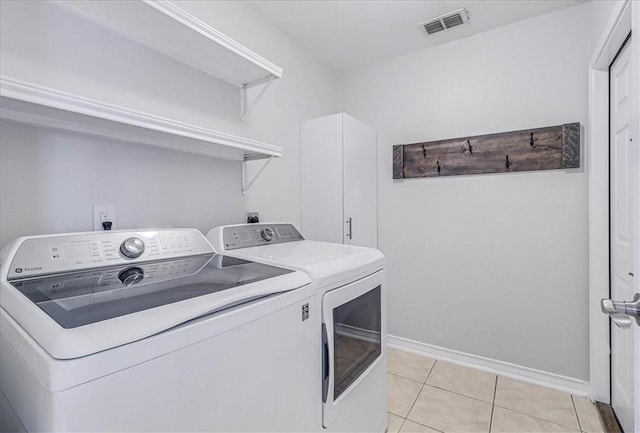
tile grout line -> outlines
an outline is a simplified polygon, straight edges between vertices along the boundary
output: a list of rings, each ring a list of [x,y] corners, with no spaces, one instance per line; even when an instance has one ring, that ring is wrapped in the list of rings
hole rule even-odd
[[[408,416],[411,411],[415,405],[420,395],[426,386],[429,386],[437,389],[464,397],[472,399],[483,403],[490,404],[486,401],[482,400],[462,394],[446,389],[431,385],[426,383],[436,367],[438,360],[435,360],[429,371],[419,392],[409,410],[400,428],[401,430],[407,420],[408,421],[427,427],[432,430],[442,433],[441,431],[422,423],[409,419]],[[497,374],[496,377],[496,384],[494,384],[494,394],[493,399],[495,402],[495,389],[497,386]],[[493,404],[492,406],[492,415],[493,413]],[[399,375],[398,375],[400,377],[404,377]]]
[[[542,418],[539,416],[533,415],[529,413],[519,411],[514,409],[499,405],[495,405],[496,407],[512,412],[522,415],[523,415],[553,424],[560,426],[565,428],[574,429],[574,427],[568,426],[566,424],[562,424],[556,421],[552,421],[548,419],[544,418]],[[573,430],[576,431],[582,431],[580,430]]]
[[[415,378],[406,376],[402,374],[390,371],[388,367],[387,369],[387,373],[390,374],[419,383],[423,384],[426,382],[426,378],[422,381],[416,380]],[[418,355],[416,355],[416,356],[427,359],[433,360],[433,363],[429,369],[429,371],[427,375],[427,380],[429,376],[435,365],[436,361],[435,359],[424,356]],[[409,353],[413,353],[411,352],[406,352]]]
[[[574,400],[573,395],[570,395],[574,411],[578,424],[579,429],[582,433],[583,430],[581,424],[580,418],[577,411],[576,405]]]
[[[572,429],[576,432],[575,425],[569,425],[566,423],[541,417],[543,416],[536,415],[509,407],[505,405],[495,404],[497,407],[521,414],[529,416],[544,421],[548,422],[568,428]],[[572,394],[566,392],[551,388],[546,388],[547,390],[560,395],[564,397],[570,397],[571,402],[574,409],[574,413],[577,419],[579,429],[577,431],[582,431],[581,428],[579,419],[577,415],[577,410],[574,403]],[[498,376],[504,378],[508,380],[519,382],[527,386],[527,382],[503,376]],[[528,384],[539,388],[545,388],[540,385],[532,384]]]
[[[478,402],[492,405],[492,416],[493,414],[493,403],[463,394],[444,388],[429,384],[427,382],[435,367],[437,360],[436,360],[430,369],[420,390],[409,410],[406,417],[390,412],[391,413],[404,419],[401,429],[404,424],[404,421],[408,420],[415,423],[422,425],[436,431],[441,431],[432,427],[408,418],[408,416],[417,401],[418,398],[426,386],[432,387],[439,390],[459,396],[471,399]],[[421,383],[413,379],[393,373],[389,372],[387,373],[399,377],[403,379],[412,381],[416,383]],[[494,392],[493,401],[495,401],[495,390],[497,385],[494,383]],[[496,374],[496,382],[498,376]]]
[[[404,425],[407,419],[405,418],[404,417],[401,423],[399,428],[398,429],[398,433],[402,430],[402,428]]]
[[[493,404],[492,403],[486,400],[478,399],[480,398],[470,396],[459,392],[453,391],[449,389],[434,385],[426,383],[424,385],[428,386],[450,393],[454,394],[474,400],[478,402],[489,404]]]
[[[413,402],[406,415],[405,420],[408,419],[409,414],[413,408],[422,391],[423,390],[425,385],[423,383]]]
[[[414,382],[418,384],[424,384],[424,382],[420,381],[410,378],[404,376],[391,372],[387,371],[387,374],[395,376],[405,380],[410,380],[408,381]]]
[[[444,391],[449,392],[461,396],[465,397],[484,403],[489,404],[493,404],[486,400],[476,397],[465,394],[446,388],[436,385],[426,383],[432,372],[435,367],[435,365],[438,360],[435,361],[432,368],[427,377],[425,381],[425,385]],[[473,367],[462,366],[465,368],[472,370],[479,371],[483,370],[474,369]],[[495,384],[494,387],[494,396],[493,400],[495,400]],[[491,373],[486,374],[491,374],[498,377],[498,375]],[[448,361],[441,361],[446,363]]]
[[[429,370],[429,371],[423,383],[424,384],[426,384],[438,361],[436,360],[434,360],[434,362]]]
[[[408,412],[404,422],[403,421],[403,426],[404,424],[408,418],[409,415],[426,384],[426,382],[431,374],[436,365],[437,361],[434,361],[421,387]]]
[[[402,374],[395,373],[387,370],[387,374],[391,375],[407,380],[423,385],[425,384],[429,377],[433,368],[434,365],[435,367],[435,361],[433,365],[429,370],[429,372],[426,377],[423,381],[419,381],[415,379],[401,375]],[[439,388],[442,389],[444,388]],[[449,391],[452,392],[454,391]],[[472,398],[474,397],[469,397]]]
[[[494,406],[517,413],[524,415],[547,422],[553,424],[567,428],[569,428],[575,431],[575,425],[570,426],[562,422],[552,420],[536,415],[518,410],[505,406],[495,404],[495,396],[494,398]],[[573,398],[572,394],[556,390],[553,391],[570,397],[574,411],[574,415],[575,415],[578,422],[578,432],[582,432],[581,425],[577,412]],[[503,376],[497,376],[500,377],[505,377]],[[509,380],[514,380],[513,378]]]
[[[400,374],[389,371],[387,371],[387,373],[404,379],[410,380],[417,383],[423,384],[425,382],[420,381],[410,377],[404,376]]]
[[[411,420],[407,418],[406,421],[412,422],[412,423],[429,428],[431,430],[442,433],[446,433],[442,431],[434,428],[422,423],[412,420]]]
[[[495,402],[497,391],[497,389],[498,375],[496,375],[494,386],[493,400],[492,401],[491,412],[489,428],[489,433],[491,433],[492,429],[492,425],[494,412],[495,406]]]

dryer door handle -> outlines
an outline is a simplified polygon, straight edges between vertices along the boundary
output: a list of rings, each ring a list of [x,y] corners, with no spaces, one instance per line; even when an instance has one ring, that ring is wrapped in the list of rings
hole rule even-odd
[[[322,385],[322,402],[326,404],[329,385],[330,369],[329,349],[327,331],[325,324],[323,322],[322,327],[323,356],[322,364],[323,368]]]

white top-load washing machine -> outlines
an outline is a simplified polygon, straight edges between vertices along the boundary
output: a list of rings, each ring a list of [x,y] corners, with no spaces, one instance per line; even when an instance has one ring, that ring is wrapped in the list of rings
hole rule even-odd
[[[322,382],[322,394],[318,396],[318,405],[322,407],[322,428],[331,431],[354,431],[385,432],[387,423],[386,370],[386,330],[384,256],[376,249],[306,240],[294,225],[285,223],[220,226],[209,231],[207,237],[217,252],[243,259],[301,270],[308,274],[316,284],[317,295],[321,302],[321,310],[309,310],[310,317],[323,317],[317,332],[322,334],[322,347],[323,369],[318,380]]]
[[[314,285],[306,273],[216,254],[202,234],[195,229],[94,232],[20,238],[3,250],[0,277],[0,431],[307,431],[318,430],[322,421],[316,405],[323,388],[314,378],[323,367],[316,350],[321,341],[321,318],[304,313],[320,309]]]

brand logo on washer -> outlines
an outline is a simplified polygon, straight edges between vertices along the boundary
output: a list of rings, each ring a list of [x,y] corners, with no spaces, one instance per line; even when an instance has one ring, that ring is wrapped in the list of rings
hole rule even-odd
[[[42,267],[38,266],[34,266],[36,267],[24,268],[15,268],[15,273],[29,272],[32,271],[42,270]]]

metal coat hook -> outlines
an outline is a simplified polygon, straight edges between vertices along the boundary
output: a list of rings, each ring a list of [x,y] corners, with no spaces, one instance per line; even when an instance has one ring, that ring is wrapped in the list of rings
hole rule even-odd
[[[441,167],[439,163],[439,159],[437,162],[436,160],[437,167],[437,171],[439,175],[441,171]]]
[[[533,132],[531,132],[530,135],[530,139],[529,143],[531,147],[535,147],[535,144],[533,136]]]
[[[469,139],[468,141],[467,139],[468,149],[471,155],[473,155],[473,150],[472,146]]]
[[[423,158],[426,158],[426,150],[424,145],[422,145],[422,148]]]
[[[505,164],[507,169],[509,169],[511,164],[510,165],[509,157],[510,156],[506,155],[506,164]]]

